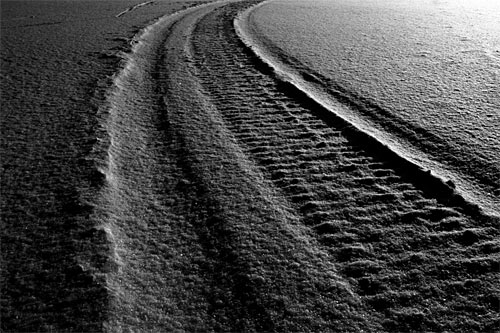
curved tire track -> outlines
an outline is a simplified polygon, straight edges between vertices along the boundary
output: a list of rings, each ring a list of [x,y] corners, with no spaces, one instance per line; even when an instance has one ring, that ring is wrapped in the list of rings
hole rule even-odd
[[[330,331],[336,328],[356,331],[378,328],[377,324],[368,323],[365,307],[333,265],[330,254],[320,249],[315,239],[310,237],[308,229],[301,225],[295,213],[236,144],[233,136],[224,125],[219,113],[201,92],[202,88],[190,70],[192,65],[186,53],[186,45],[193,37],[193,28],[205,15],[231,1],[207,4],[165,17],[146,29],[123,72],[117,78],[116,90],[110,96],[111,111],[106,128],[110,137],[106,175],[108,185],[102,195],[103,223],[111,236],[115,264],[106,276],[111,296],[110,313],[105,328],[110,330],[189,331]]]
[[[372,311],[372,319],[388,330],[493,330],[498,323],[498,298],[492,295],[498,294],[499,249],[497,220],[473,211],[457,202],[433,192],[432,186],[418,186],[427,181],[405,173],[401,165],[396,165],[370,146],[350,136],[341,123],[323,117],[315,108],[260,69],[259,63],[243,45],[234,31],[233,20],[242,5],[232,4],[211,12],[197,25],[192,36],[192,61],[195,65],[194,71],[205,91],[223,118],[225,124],[249,158],[255,162],[265,176],[292,207],[303,223],[314,231],[317,239],[333,256],[342,274]]]

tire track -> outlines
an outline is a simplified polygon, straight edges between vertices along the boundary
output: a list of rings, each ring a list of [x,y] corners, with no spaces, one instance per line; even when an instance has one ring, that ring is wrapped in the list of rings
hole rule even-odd
[[[151,5],[155,2],[153,1],[148,1],[146,2],[140,3],[133,6],[129,7],[123,11],[116,15],[114,16],[117,18],[118,18],[124,15],[141,7],[148,5]]]
[[[324,116],[268,73],[260,70],[259,64],[243,45],[234,31],[233,20],[242,5],[232,4],[208,14],[197,26],[193,34],[191,51],[196,73],[205,91],[219,111],[226,125],[249,157],[253,159],[267,178],[294,208],[304,224],[314,230],[317,238],[333,256],[339,269],[373,311],[373,319],[380,322],[387,330],[493,330],[498,324],[498,296],[498,283],[498,221],[476,212],[425,184],[427,180],[411,175],[368,144],[351,136],[342,123]]]
[[[110,143],[104,172],[107,183],[99,199],[102,212],[98,217],[111,239],[112,268],[105,278],[110,295],[109,315],[103,327],[108,330],[186,331],[330,331],[334,328],[362,331],[378,326],[366,321],[365,307],[332,265],[329,254],[319,248],[309,232],[262,178],[254,164],[248,160],[223,124],[219,114],[200,91],[199,81],[192,75],[185,50],[193,28],[199,19],[227,2],[207,3],[164,17],[143,30],[123,71],[116,77],[105,126]]]

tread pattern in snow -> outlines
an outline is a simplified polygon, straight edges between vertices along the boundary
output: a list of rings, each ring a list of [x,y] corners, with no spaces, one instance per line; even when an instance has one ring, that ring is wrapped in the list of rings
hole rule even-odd
[[[498,298],[494,297],[498,265],[498,229],[495,220],[485,217],[468,215],[462,208],[443,204],[429,191],[418,187],[382,156],[344,135],[342,127],[331,122],[325,122],[315,111],[281,88],[279,82],[259,71],[252,56],[248,54],[234,31],[233,20],[238,10],[237,3],[213,12],[199,23],[193,34],[192,45],[196,72],[206,92],[221,114],[227,126],[243,149],[301,216],[304,223],[314,231],[318,241],[333,254],[341,271],[387,329],[432,330],[452,329],[461,323],[461,329],[490,329],[494,328],[498,307]],[[474,315],[479,320],[467,320],[472,315],[464,307],[476,308]]]

